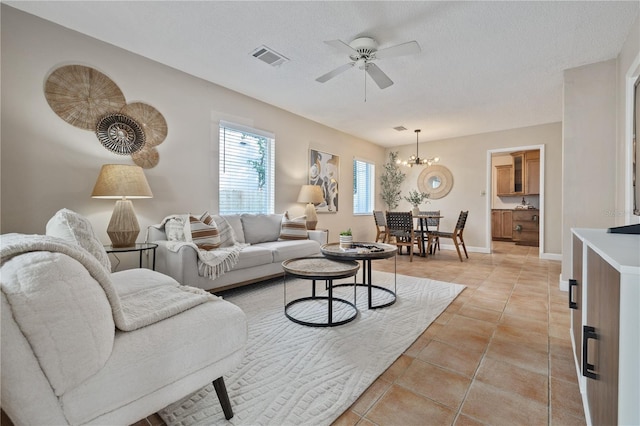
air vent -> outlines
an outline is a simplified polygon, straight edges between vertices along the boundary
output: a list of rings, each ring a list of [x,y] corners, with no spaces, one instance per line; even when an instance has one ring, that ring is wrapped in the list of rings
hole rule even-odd
[[[272,66],[278,66],[285,62],[289,60],[289,59],[269,48],[263,45],[251,52],[251,55],[260,60]]]
[[[400,131],[405,131],[408,129],[403,126],[398,126],[393,128],[395,129],[393,130]]]

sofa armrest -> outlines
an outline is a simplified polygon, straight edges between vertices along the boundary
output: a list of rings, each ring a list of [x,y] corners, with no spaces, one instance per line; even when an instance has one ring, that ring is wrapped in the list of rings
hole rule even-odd
[[[156,226],[158,225],[152,225],[147,227],[147,241],[156,243],[159,241],[166,241],[167,239],[166,234],[163,228],[161,229]]]
[[[308,239],[316,241],[321,245],[329,243],[328,242],[328,230],[326,229],[318,229],[314,230],[309,230],[307,231],[308,235]]]
[[[151,241],[159,245],[156,250],[156,269],[157,271],[170,276],[183,285],[190,285],[191,278],[198,275],[198,255],[196,249],[190,246],[183,246],[177,252],[169,251],[168,246],[169,241]]]

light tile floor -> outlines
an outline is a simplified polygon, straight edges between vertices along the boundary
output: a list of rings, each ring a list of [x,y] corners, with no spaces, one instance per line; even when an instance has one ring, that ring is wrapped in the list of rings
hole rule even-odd
[[[537,247],[516,246],[512,243],[494,242],[494,254],[470,253],[470,259],[460,262],[455,251],[443,250],[428,258],[415,257],[412,263],[406,255],[397,258],[397,273],[463,284],[468,286],[458,297],[397,361],[374,382],[353,405],[336,420],[335,426],[373,425],[584,425],[585,421],[572,353],[569,332],[570,323],[566,294],[558,289],[560,262],[539,260]],[[134,426],[160,426],[165,424],[156,414],[138,422]],[[394,263],[392,259],[372,262],[374,269],[393,272]]]
[[[454,251],[441,251],[431,258],[415,258],[411,264],[407,256],[398,257],[397,273],[465,284],[467,288],[391,367],[377,379],[363,395],[334,424],[339,426],[356,425],[584,425],[585,421],[573,358],[569,334],[570,320],[566,293],[559,290],[560,262],[539,260],[537,247],[526,247],[504,242],[494,242],[494,254],[470,253],[470,259],[461,263]],[[393,271],[393,261],[374,262],[375,269]]]

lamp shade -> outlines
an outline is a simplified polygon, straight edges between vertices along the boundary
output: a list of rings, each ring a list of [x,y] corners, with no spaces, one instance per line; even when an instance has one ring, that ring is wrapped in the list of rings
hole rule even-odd
[[[113,247],[131,247],[135,245],[140,228],[130,199],[143,198],[152,198],[153,195],[147,181],[142,168],[135,165],[125,165],[109,164],[102,167],[91,195],[93,198],[112,199],[118,199],[107,228],[107,233],[112,242]]]
[[[306,203],[311,203],[316,204],[321,203],[324,199],[323,193],[321,187],[317,185],[303,185],[299,193],[298,197],[297,202]]]
[[[114,199],[125,198],[133,199],[140,198],[152,198],[153,195],[147,181],[142,168],[135,165],[108,164],[102,166],[91,195],[94,198]]]
[[[317,185],[303,185],[299,193],[297,201],[303,203],[308,203],[305,209],[306,223],[307,229],[314,230],[317,223],[317,217],[314,204],[320,203],[324,201],[324,195],[321,187]]]

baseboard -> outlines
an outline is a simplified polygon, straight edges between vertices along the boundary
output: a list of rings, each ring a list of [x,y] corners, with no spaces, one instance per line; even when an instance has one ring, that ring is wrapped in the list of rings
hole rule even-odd
[[[562,291],[568,292],[569,286],[568,280],[563,280],[560,275],[559,278],[559,289]]]
[[[562,261],[562,255],[553,253],[540,253],[540,259],[558,261]],[[489,254],[491,253],[491,250],[485,247],[479,247],[467,246],[467,251],[470,252]],[[441,242],[440,248],[442,249],[455,251],[455,245],[443,244]]]
[[[561,254],[551,253],[543,253],[541,254],[540,255],[540,259],[548,260],[561,261],[562,261],[562,256]]]
[[[481,253],[488,254],[490,253],[490,250],[484,247],[480,247],[466,246],[467,252]],[[455,247],[454,245],[444,244],[440,243],[440,249],[451,250],[455,251]],[[463,251],[462,247],[460,247],[460,250]]]

